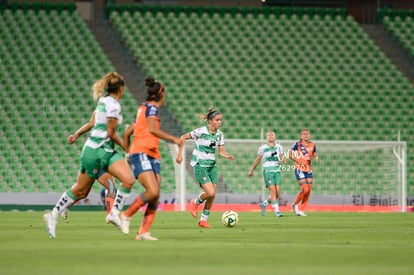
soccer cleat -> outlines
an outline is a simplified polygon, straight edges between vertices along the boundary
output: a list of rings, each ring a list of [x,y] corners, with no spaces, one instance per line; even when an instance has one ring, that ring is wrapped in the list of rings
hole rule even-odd
[[[120,216],[120,228],[122,232],[122,233],[127,234],[129,234],[129,230],[131,218],[126,217],[123,213]]]
[[[46,227],[50,238],[54,238],[56,237],[55,232],[57,222],[57,218],[53,217],[52,213],[51,212],[43,215],[43,219],[46,223]]]
[[[65,220],[67,220],[68,216],[68,210],[66,207],[60,214],[61,217]]]
[[[264,216],[266,215],[266,207],[262,202],[259,204],[261,208],[261,215]]]
[[[198,225],[199,227],[211,229],[212,228],[207,221],[199,221]]]
[[[295,215],[298,215],[299,209],[298,211],[298,206],[293,203],[292,205],[293,211]]]
[[[137,235],[135,239],[136,240],[141,240],[154,241],[158,240],[158,239],[152,236],[151,236],[150,232],[148,232],[141,234],[137,234]]]
[[[302,216],[303,217],[308,216],[302,211],[298,211],[297,214],[298,216]]]
[[[274,214],[278,217],[283,217],[283,214],[282,213],[278,211],[279,212],[277,212]]]
[[[121,224],[121,221],[118,213],[118,215],[114,214],[116,213],[110,212],[106,217],[106,223],[108,224],[110,223],[114,225],[118,228],[119,228]]]
[[[191,200],[190,204],[191,210],[191,214],[195,219],[197,216],[197,211],[198,205],[196,203],[194,198],[193,200]]]

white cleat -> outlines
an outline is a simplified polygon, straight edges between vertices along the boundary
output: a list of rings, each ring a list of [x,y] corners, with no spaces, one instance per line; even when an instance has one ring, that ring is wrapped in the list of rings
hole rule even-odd
[[[50,212],[43,215],[43,219],[46,223],[46,227],[49,235],[49,238],[54,238],[56,237],[55,232],[56,227],[57,223],[57,218],[53,217],[52,213]]]
[[[120,228],[122,232],[122,233],[126,234],[130,234],[129,233],[130,230],[129,230],[131,218],[126,217],[123,213],[120,216]]]
[[[106,219],[106,223],[109,224],[110,224],[110,223],[114,225],[118,228],[119,228],[121,224],[121,220],[120,219],[119,214],[116,214],[112,212],[111,211],[108,215],[107,213]]]
[[[60,213],[60,216],[65,220],[67,220],[68,216],[68,210],[66,207],[63,211],[63,212]]]
[[[135,239],[136,240],[140,240],[155,241],[159,239],[156,238],[151,236],[150,232],[145,232],[147,233],[139,234],[137,235]]]
[[[297,214],[298,216],[302,216],[303,217],[308,216],[302,211],[298,211]]]

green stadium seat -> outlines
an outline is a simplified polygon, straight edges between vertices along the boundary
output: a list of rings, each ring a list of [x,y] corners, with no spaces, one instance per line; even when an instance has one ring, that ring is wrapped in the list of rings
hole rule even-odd
[[[393,124],[408,127],[411,106],[404,104],[413,90],[408,81],[386,57],[353,18],[336,9],[286,8],[264,9],[203,9],[168,7],[146,7],[134,11],[110,12],[110,19],[124,38],[144,70],[165,80],[175,97],[167,103],[172,110],[185,113],[176,114],[184,130],[189,130],[199,123],[197,119],[189,118],[184,114],[198,113],[205,108],[205,102],[216,104],[220,103],[226,111],[226,138],[249,138],[259,131],[264,112],[276,121],[281,112],[285,119],[301,119],[304,123],[317,128],[317,134],[330,139],[383,139],[389,136]],[[0,19],[0,25],[7,28],[7,33],[15,33],[18,28],[27,29],[32,25],[44,31],[32,35],[30,30],[15,36],[4,34],[2,40],[18,45],[18,51],[7,53],[7,61],[1,65],[12,71],[28,71],[38,65],[57,80],[40,81],[42,85],[51,85],[55,87],[70,87],[74,84],[68,80],[75,76],[93,79],[103,73],[97,69],[102,65],[93,52],[77,55],[76,44],[69,41],[83,41],[94,48],[99,48],[90,31],[79,16],[72,12],[52,11],[36,16],[31,12],[8,12],[4,10]],[[382,13],[384,24],[400,39],[409,41],[412,18],[405,15],[394,20],[394,16],[386,16]],[[368,124],[338,124],[339,119],[360,120],[363,115],[375,120],[383,119],[394,123],[381,125],[376,132],[364,130]],[[15,82],[3,81],[7,87],[31,87],[36,83],[24,81],[31,75],[22,72],[22,80]],[[32,49],[27,53],[22,53],[27,43],[33,48],[50,48],[36,65],[34,56],[39,53]],[[333,194],[343,192],[342,187],[330,186],[327,182],[317,192]],[[298,134],[285,123],[280,123],[285,138],[296,138]],[[11,110],[10,122],[28,121],[18,110],[16,114]],[[256,123],[241,120],[247,109],[252,113],[257,114]],[[69,75],[66,79],[52,69],[60,66]],[[173,190],[171,174],[162,175],[169,184],[167,190]],[[395,104],[389,107],[383,107],[381,114],[378,110],[385,100]],[[67,48],[65,54],[52,54],[55,48]],[[307,116],[296,113],[303,107],[311,110]],[[61,99],[58,103],[72,105],[74,101]],[[373,185],[368,189],[357,192],[373,192],[378,188]],[[234,188],[244,192],[255,192],[242,186]],[[275,98],[279,112],[273,112]],[[47,89],[42,88],[42,96],[48,96]],[[369,98],[371,104],[360,105]],[[89,86],[92,80],[84,81],[85,86]],[[80,106],[77,112],[88,109]],[[341,93],[346,94],[351,100],[345,96],[337,97]],[[407,48],[410,42],[401,42]],[[46,43],[50,40],[65,42]],[[51,182],[56,178],[52,176],[47,179]],[[50,60],[45,60],[44,56],[51,56]],[[66,131],[65,127],[54,131]],[[24,186],[31,191],[33,186]],[[75,64],[82,65],[74,70]],[[41,93],[33,90],[32,95]],[[58,179],[65,177],[58,173]],[[297,192],[295,185],[291,192]],[[189,98],[181,98],[182,94]],[[25,18],[29,13],[30,19]]]

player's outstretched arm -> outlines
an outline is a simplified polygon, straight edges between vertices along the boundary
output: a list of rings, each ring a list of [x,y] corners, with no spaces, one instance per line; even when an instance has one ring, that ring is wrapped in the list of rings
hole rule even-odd
[[[257,155],[257,156],[248,173],[248,176],[251,177],[253,176],[253,172],[260,162],[262,158],[260,155]]]
[[[225,150],[224,146],[219,146],[219,152],[220,156],[221,156],[230,160],[231,161],[235,160],[234,159],[234,156],[230,154]]]
[[[93,112],[89,121],[83,125],[77,130],[76,130],[74,134],[70,135],[68,138],[68,143],[71,144],[75,142],[81,135],[89,131],[94,126],[95,122],[95,112]]]
[[[185,143],[185,142],[187,139],[191,139],[191,137],[189,133],[186,133],[180,137],[180,143],[178,144],[179,146],[176,158],[176,162],[179,164],[181,164],[183,159],[182,154]]]

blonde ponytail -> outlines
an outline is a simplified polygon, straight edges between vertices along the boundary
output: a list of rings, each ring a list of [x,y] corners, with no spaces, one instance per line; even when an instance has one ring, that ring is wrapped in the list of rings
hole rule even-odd
[[[199,117],[200,121],[207,121],[212,119],[213,118],[218,114],[220,114],[220,113],[216,108],[212,107],[210,107],[207,112],[208,113],[200,114],[199,113]]]
[[[112,91],[114,88],[119,88],[119,86],[124,85],[123,78],[119,74],[115,72],[112,72],[107,74],[100,79],[96,81],[92,87],[92,92],[94,101],[98,101],[100,97],[102,97],[107,89],[108,89],[108,84],[110,87]]]

